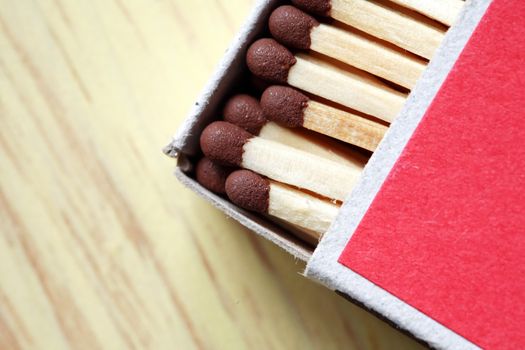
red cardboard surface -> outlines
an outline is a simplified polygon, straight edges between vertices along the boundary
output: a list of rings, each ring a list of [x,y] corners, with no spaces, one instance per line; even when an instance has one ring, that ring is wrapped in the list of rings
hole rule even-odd
[[[525,349],[525,29],[525,0],[494,0],[369,209],[338,261],[482,348],[493,349]]]

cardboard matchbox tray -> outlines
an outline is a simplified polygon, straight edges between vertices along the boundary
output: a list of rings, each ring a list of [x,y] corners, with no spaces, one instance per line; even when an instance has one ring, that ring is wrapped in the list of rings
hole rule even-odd
[[[192,178],[193,161],[199,153],[199,136],[206,125],[219,118],[223,102],[249,73],[244,62],[247,48],[256,39],[267,35],[266,24],[271,11],[285,2],[274,0],[264,0],[259,2],[229,49],[189,116],[164,152],[177,159],[176,176],[184,184],[254,232],[270,240],[296,257],[307,262],[306,276],[349,298],[431,347],[447,349],[516,349],[525,347],[525,151],[525,133],[522,120],[525,115],[525,0],[468,0],[454,27],[450,28],[441,46],[411,93],[404,107],[368,163],[357,186],[347,198],[338,216],[315,250],[265,218],[240,209],[224,198],[205,189]]]

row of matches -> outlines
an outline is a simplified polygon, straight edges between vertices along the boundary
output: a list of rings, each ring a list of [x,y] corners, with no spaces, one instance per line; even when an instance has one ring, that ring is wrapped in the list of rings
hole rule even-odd
[[[426,0],[391,0],[427,17],[408,15],[404,11],[366,0],[291,0],[295,6],[283,5],[272,12],[268,24],[273,38],[259,39],[250,46],[246,55],[246,64],[253,75],[270,83],[259,99],[245,94],[233,96],[225,104],[222,121],[213,122],[205,128],[200,137],[201,149],[205,156],[196,166],[196,180],[205,187],[219,194],[226,194],[231,201],[242,208],[264,214],[286,224],[303,238],[315,244],[334,219],[342,202],[354,187],[367,160],[364,150],[373,152],[381,141],[388,127],[404,105],[408,93],[413,87],[442,40],[446,30],[463,5],[463,0],[443,0],[430,2]],[[321,23],[311,15],[333,18],[331,22]]]

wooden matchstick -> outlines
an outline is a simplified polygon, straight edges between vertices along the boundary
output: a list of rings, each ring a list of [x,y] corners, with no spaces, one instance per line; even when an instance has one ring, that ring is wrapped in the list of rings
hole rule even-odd
[[[251,45],[247,53],[247,64],[250,70],[254,75],[271,82],[290,85],[345,106],[390,122],[395,118],[403,106],[407,96],[387,86],[372,76],[364,73],[350,72],[305,55],[294,55],[283,46],[273,39],[260,39]]]
[[[278,8],[271,14],[269,21],[269,29],[274,38],[286,46],[306,50],[313,50],[363,70],[407,88],[412,89],[419,77],[426,67],[426,63],[422,60],[400,52],[360,35],[325,24],[321,24],[311,16],[293,6],[286,5]]]
[[[196,166],[195,175],[197,182],[207,189],[215,193],[220,194],[225,194],[225,183],[226,179],[229,175],[234,169],[230,167],[227,167],[219,164],[206,157],[202,157],[199,161]]]
[[[223,166],[203,156],[198,162],[196,168],[196,180],[205,188],[217,194],[223,195],[226,194],[225,185],[227,177],[235,170],[232,168]],[[303,227],[298,226],[277,218],[268,215],[268,219],[281,226],[296,236],[311,244],[316,245],[319,239],[319,234]]]
[[[407,15],[371,2],[367,0],[292,0],[292,3],[305,11],[323,16],[328,16],[347,24],[369,34],[394,44],[413,53],[428,59],[432,58],[435,51],[441,43],[444,36],[444,31],[436,28],[426,23],[420,22],[412,18]],[[440,2],[433,0],[427,0],[427,2]]]
[[[265,115],[258,100],[249,95],[244,94],[240,94],[232,97],[228,100],[223,111],[223,119],[244,129],[254,135],[269,140],[278,142],[318,156],[338,162],[357,169],[362,170],[366,161],[365,156],[350,148],[334,142],[332,140],[321,135],[308,135],[304,132],[287,128],[268,120]]]
[[[268,122],[267,118],[265,117],[258,100],[252,96],[247,94],[236,94],[227,100],[223,109],[223,119],[228,122],[239,126],[254,135],[259,135],[264,127]]]
[[[268,180],[257,174],[248,170],[239,170],[232,173],[226,180],[226,192],[231,201],[235,204],[245,209],[273,216],[292,224],[314,232],[318,234],[318,238],[328,230],[332,222],[335,218],[339,210],[338,206],[334,204],[323,200],[280,183]]]
[[[297,225],[291,223],[285,220],[266,214],[265,217],[291,233],[295,236],[310,244],[315,247],[319,242],[320,238],[319,233],[313,231],[307,228],[301,227]]]
[[[448,26],[452,26],[454,23],[465,3],[463,0],[441,0],[437,1],[421,0],[391,0],[391,1],[407,8],[411,9]]]
[[[363,148],[370,151],[374,151],[384,136],[388,128],[376,122],[361,117],[312,100],[305,95],[294,89],[289,87],[279,86],[271,86],[265,90],[261,98],[261,106],[264,113],[267,118],[291,128],[303,127],[340,140]]]
[[[253,135],[233,124],[222,121],[217,121],[207,126],[202,133],[200,139],[200,145],[204,155],[213,160],[229,166],[237,166],[254,171],[271,179],[311,191],[327,198],[343,201],[354,186],[360,175],[361,171],[315,155],[272,141],[263,139]]]

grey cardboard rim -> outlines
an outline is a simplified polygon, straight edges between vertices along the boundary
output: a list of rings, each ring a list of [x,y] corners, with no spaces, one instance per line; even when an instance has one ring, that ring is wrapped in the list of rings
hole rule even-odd
[[[442,85],[492,0],[472,0],[467,2],[457,22],[448,32],[442,45],[414,89],[400,114],[391,126],[384,139],[368,163],[357,186],[349,196],[328,233],[324,236],[307,265],[306,276],[319,282],[331,289],[344,294],[376,313],[380,314],[410,334],[436,349],[479,349],[476,345],[442,325],[365,278],[338,263],[338,259],[372,202],[432,101]]]

